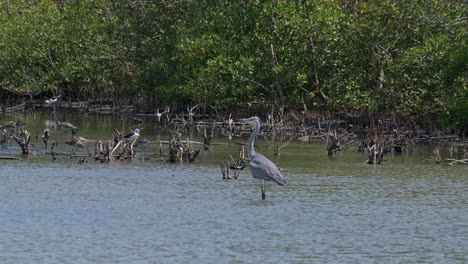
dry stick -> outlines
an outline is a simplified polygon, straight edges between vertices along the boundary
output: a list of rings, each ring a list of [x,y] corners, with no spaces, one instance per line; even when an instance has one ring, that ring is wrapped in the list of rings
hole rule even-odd
[[[112,156],[114,152],[121,144],[122,142],[123,144],[123,140],[119,140],[118,144],[114,147],[110,153],[110,156]]]
[[[160,157],[160,161],[163,161],[163,154],[162,147],[162,143],[160,140],[160,143],[159,148],[160,146],[159,151]]]
[[[114,141],[108,140],[106,146],[106,152],[107,158],[110,163],[111,160],[115,160],[114,159],[112,155],[112,152],[110,151],[112,147],[112,142]]]
[[[220,163],[220,167],[222,172],[223,178],[223,180],[229,179],[229,169],[227,165],[227,162],[223,161],[221,162]]]
[[[134,156],[134,152],[133,147],[135,143],[135,141],[136,143],[139,137],[138,135],[132,142],[130,146],[130,153],[132,158]]]
[[[52,142],[51,151],[51,155],[53,160],[56,160],[56,151],[55,153],[54,148],[57,144],[56,142]]]
[[[460,164],[468,165],[468,159],[459,160],[453,159],[451,159],[447,158],[446,160],[450,161],[449,165],[453,165]]]
[[[277,147],[275,151],[275,156],[278,156],[279,158],[280,154],[280,150],[284,147],[288,146],[291,141],[297,136],[295,135],[293,136],[287,141],[280,146],[278,142]]]
[[[21,158],[13,156],[0,156],[0,159],[3,160],[20,160]]]
[[[13,135],[12,137],[17,144],[20,145],[20,146],[22,150],[22,154],[26,155],[30,153],[29,145],[30,143],[31,137],[28,131],[26,130],[21,130],[20,133],[19,138],[17,135]]]

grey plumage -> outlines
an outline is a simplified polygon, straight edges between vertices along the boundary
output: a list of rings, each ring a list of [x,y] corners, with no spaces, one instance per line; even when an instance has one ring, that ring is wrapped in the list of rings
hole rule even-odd
[[[265,199],[265,185],[264,181],[273,181],[282,186],[286,185],[286,181],[277,167],[273,162],[263,155],[255,152],[254,145],[255,138],[259,132],[261,125],[261,120],[257,117],[252,117],[245,119],[240,119],[244,122],[254,125],[254,129],[250,136],[248,146],[248,152],[250,163],[250,169],[253,177],[261,180],[262,199]]]

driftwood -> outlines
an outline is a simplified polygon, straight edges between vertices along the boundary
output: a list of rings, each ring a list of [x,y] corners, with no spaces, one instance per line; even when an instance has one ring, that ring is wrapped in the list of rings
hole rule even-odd
[[[2,110],[4,113],[10,113],[15,112],[24,111],[25,107],[26,104],[24,103],[14,106],[10,107],[3,107]]]
[[[7,148],[6,143],[7,145],[8,141],[9,137],[7,135],[5,131],[4,131],[1,136],[0,138],[0,142],[1,148]]]
[[[56,160],[56,156],[57,154],[54,149],[55,149],[55,146],[59,145],[55,142],[52,142],[51,147],[51,156],[53,160]]]
[[[46,149],[48,148],[48,144],[50,137],[49,129],[45,129],[43,130],[43,134],[42,136],[43,142],[45,146],[45,150]]]
[[[459,164],[464,165],[468,165],[468,144],[465,144],[460,146],[452,145],[449,147],[450,158],[446,158],[447,161],[449,161],[449,165],[455,165]],[[458,147],[462,148],[464,153],[463,154],[463,158],[459,159],[454,158],[455,155],[459,153],[458,148]]]
[[[0,156],[0,160],[21,160],[21,159],[20,157],[10,156]]]
[[[329,158],[333,158],[337,152],[341,150],[340,142],[338,138],[336,130],[335,129],[333,133],[328,132],[327,143],[327,153]]]
[[[453,159],[448,159],[448,158],[445,160],[449,161],[449,165],[455,165],[457,164],[468,165],[468,159],[459,160]]]
[[[127,158],[132,158],[135,153],[131,151],[133,150],[133,145],[137,141],[138,137],[133,140],[134,141],[129,142],[125,140],[120,132],[116,128],[115,130],[116,132],[111,139],[104,140],[100,140],[96,141],[94,159],[100,161],[101,163],[113,161],[114,159],[118,159],[122,157]]]
[[[109,154],[111,158],[116,157],[117,159],[124,158],[130,158],[130,159],[134,157],[136,153],[134,149],[134,146],[138,141],[139,136],[135,137],[133,140],[129,141],[128,139],[124,138],[122,133],[116,129],[115,130],[116,132],[113,137],[113,143],[114,141],[113,147]]]
[[[113,161],[113,157],[111,154],[115,140],[98,140],[95,145],[95,152],[94,159],[100,161],[101,163]]]
[[[385,143],[385,139],[381,136],[379,138],[379,135],[376,135],[372,138],[368,138],[367,146],[368,160],[364,163],[371,164],[380,164],[383,160],[384,162]]]
[[[170,138],[169,141],[169,162],[175,163],[176,162],[188,162],[190,163],[194,161],[200,152],[200,150],[192,150],[191,147],[190,141],[187,139],[185,142],[180,140],[180,138],[176,137],[178,138]]]
[[[26,155],[29,154],[30,154],[30,145],[31,137],[30,133],[26,130],[20,129],[18,132],[18,133],[12,135],[11,138],[20,146],[22,150],[22,154]]]
[[[433,153],[435,155],[431,156],[431,158],[430,159],[426,159],[426,161],[431,162],[438,164],[440,164],[442,161],[440,153],[439,147],[438,145],[434,148]]]
[[[244,145],[241,145],[239,152],[238,158],[236,161],[230,154],[230,161],[225,160],[220,163],[220,166],[223,177],[223,180],[236,179],[237,179],[241,171],[246,167],[245,150]],[[233,175],[231,177],[230,173],[231,169],[233,171]]]
[[[162,148],[163,150],[162,146],[162,142],[160,140],[159,147],[159,157],[160,161],[163,161],[164,159],[163,151]]]
[[[232,178],[229,173],[229,169],[228,162],[226,161],[222,161],[220,164],[220,166],[222,174],[222,179],[225,180],[232,179]]]
[[[211,144],[213,137],[213,131],[210,136],[207,136],[207,132],[205,127],[204,132],[204,137],[203,146],[205,150],[211,149]]]

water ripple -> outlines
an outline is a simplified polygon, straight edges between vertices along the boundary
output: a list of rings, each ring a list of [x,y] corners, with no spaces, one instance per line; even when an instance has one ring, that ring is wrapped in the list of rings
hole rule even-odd
[[[196,164],[177,166],[160,163],[142,162],[76,165],[72,162],[52,163],[31,162],[6,162],[1,165],[0,190],[0,220],[0,255],[3,263],[209,263],[227,262],[234,263],[399,263],[403,262],[466,263],[468,240],[468,179],[463,176],[464,168],[455,168],[459,173],[434,166],[392,164],[376,168],[353,163],[344,163],[344,168],[336,169],[336,163],[330,163],[315,170],[289,167],[284,171],[289,183],[285,188],[269,184],[266,201],[260,201],[260,184],[245,171],[237,181],[222,181],[217,165]]]

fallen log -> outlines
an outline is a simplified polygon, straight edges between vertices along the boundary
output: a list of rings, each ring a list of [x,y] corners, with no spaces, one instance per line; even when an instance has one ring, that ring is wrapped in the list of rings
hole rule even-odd
[[[0,160],[21,160],[21,159],[20,157],[12,156],[0,156]]]

